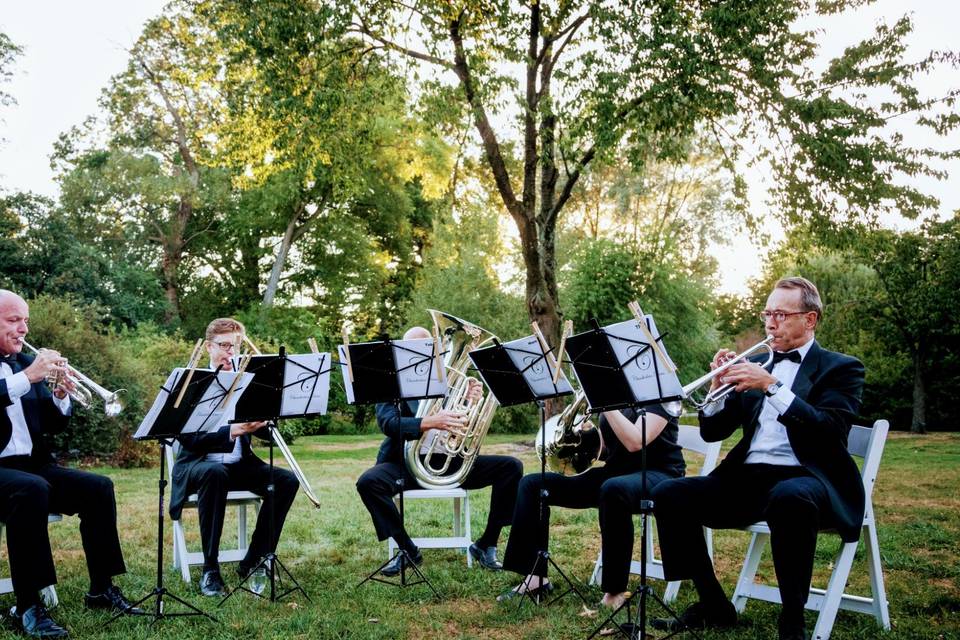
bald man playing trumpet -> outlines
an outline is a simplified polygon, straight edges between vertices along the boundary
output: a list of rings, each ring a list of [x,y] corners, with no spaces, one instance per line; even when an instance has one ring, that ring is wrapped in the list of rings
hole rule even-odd
[[[13,292],[0,289],[0,408],[0,515],[0,519],[6,527],[12,582],[16,598],[15,621],[20,630],[33,637],[55,638],[68,636],[68,632],[51,618],[41,600],[40,589],[57,582],[47,527],[48,513],[79,515],[81,537],[90,579],[90,588],[84,599],[87,607],[137,613],[112,581],[112,577],[126,572],[117,530],[116,505],[112,481],[107,477],[59,466],[44,439],[45,434],[63,430],[68,424],[71,411],[70,393],[75,387],[67,376],[66,360],[55,350],[41,349],[35,358],[21,352],[28,332],[29,308],[25,300]],[[51,391],[45,381],[55,377],[59,384]]]

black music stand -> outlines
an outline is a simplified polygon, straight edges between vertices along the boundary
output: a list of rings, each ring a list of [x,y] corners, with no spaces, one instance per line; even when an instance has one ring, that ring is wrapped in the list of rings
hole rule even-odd
[[[348,399],[351,404],[368,404],[389,403],[395,405],[399,415],[402,401],[444,397],[444,393],[432,392],[430,382],[442,364],[437,365],[437,354],[425,355],[405,347],[386,337],[379,341],[363,343],[353,343],[340,347],[340,358]],[[398,545],[395,553],[357,584],[356,589],[368,582],[375,582],[403,588],[425,583],[438,599],[440,594],[405,549]],[[422,396],[405,396],[401,387],[400,374],[411,369],[426,366],[426,387]],[[400,581],[396,582],[379,576],[380,572],[398,558],[400,565]],[[404,476],[397,480],[401,526],[405,526],[405,517],[403,491],[405,487]],[[397,351],[415,354],[412,360],[402,366],[398,366]],[[415,579],[407,579],[408,568],[414,573]],[[447,387],[444,378],[443,391]]]
[[[679,400],[676,390],[679,386],[662,345],[662,335],[658,335],[650,317],[603,328],[594,319],[592,330],[570,337],[567,342],[567,352],[591,408],[595,413],[626,408],[640,408],[644,406]],[[612,621],[617,634],[630,639],[646,639],[647,597],[653,597],[668,614],[679,621],[677,614],[647,585],[647,517],[653,512],[654,504],[651,499],[641,499],[639,512],[641,516],[641,570],[639,587],[627,596],[622,604],[610,613],[590,635],[587,640],[594,638]],[[647,490],[647,455],[646,415],[641,414],[641,484],[643,495]],[[641,329],[641,336],[631,335],[624,331],[631,323]],[[614,619],[625,608],[628,622],[616,623]],[[631,615],[632,600],[639,595],[636,617]],[[662,638],[669,638],[689,628],[682,627]],[[670,380],[667,387],[663,380],[663,376]],[[639,379],[645,381],[644,385],[638,384]]]
[[[268,520],[268,536],[272,545],[274,538],[275,480],[274,447],[278,419],[290,417],[308,417],[325,413],[326,397],[320,399],[320,406],[314,407],[313,402],[317,393],[317,381],[331,370],[327,364],[327,354],[320,354],[319,368],[313,369],[288,357],[282,345],[277,355],[251,355],[245,370],[254,376],[247,389],[237,402],[232,423],[266,421],[269,456],[269,481],[266,489],[269,507]],[[313,601],[272,548],[260,560],[220,602],[220,607],[240,590],[274,602],[299,591],[309,601]],[[284,405],[285,396],[293,387],[299,387],[307,392],[306,402],[302,411],[289,412]],[[247,584],[261,568],[266,571],[269,585],[269,597],[250,588]],[[286,580],[293,584],[288,589],[282,585]]]
[[[481,377],[502,406],[508,406],[533,402],[538,406],[540,415],[541,449],[545,451],[546,431],[545,400],[572,394],[572,389],[564,376],[555,383],[553,369],[549,364],[547,347],[532,336],[503,345],[498,340],[490,347],[473,351],[469,355]],[[548,602],[548,606],[558,601],[573,591],[585,606],[587,601],[568,576],[551,556],[547,547],[537,551],[537,556],[529,572],[523,577],[534,575],[537,570],[552,567],[562,578],[568,588]],[[542,454],[540,469],[539,513],[541,530],[547,526],[547,499],[550,495],[545,483],[546,456]],[[531,595],[528,587],[518,600],[518,610],[528,598],[533,604],[541,604],[540,594]]]
[[[218,623],[214,617],[174,594],[163,585],[163,540],[165,513],[164,501],[167,482],[165,463],[164,446],[172,446],[174,440],[184,433],[188,425],[192,432],[216,422],[216,417],[225,397],[234,396],[225,403],[227,407],[232,406],[242,389],[232,387],[232,374],[219,371],[176,369],[170,376],[134,436],[137,440],[156,440],[159,446],[158,510],[157,515],[157,574],[155,586],[149,593],[132,604],[131,609],[155,598],[153,612],[143,614],[153,618],[152,623],[169,617],[204,616]],[[165,599],[173,600],[189,610],[182,612],[166,612],[164,605]],[[114,615],[107,624],[126,614],[125,610]]]

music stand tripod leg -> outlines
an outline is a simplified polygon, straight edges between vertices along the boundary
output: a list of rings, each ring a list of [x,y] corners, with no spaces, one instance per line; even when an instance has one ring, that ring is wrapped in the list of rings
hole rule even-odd
[[[221,606],[237,592],[244,591],[260,598],[266,598],[262,593],[258,593],[246,586],[260,568],[266,569],[270,593],[268,599],[273,603],[292,593],[300,591],[308,601],[312,601],[308,594],[288,569],[283,565],[274,549],[265,554],[253,568],[230,593],[223,598],[217,606]],[[270,437],[268,442],[269,456],[269,481],[266,489],[268,506],[268,539],[272,545],[275,539],[274,513],[275,509],[275,481],[274,442],[273,432],[277,427],[275,422],[269,422],[267,426]],[[295,586],[277,595],[277,582],[283,582],[280,571],[281,569]]]
[[[537,575],[537,570],[543,565],[546,570],[552,566],[569,588],[548,602],[548,606],[558,601],[571,592],[575,593],[585,606],[589,606],[586,599],[575,586],[573,582],[552,558],[548,549],[542,549],[537,551],[537,557],[528,575]],[[546,488],[545,477],[546,454],[541,457],[539,502],[540,526],[540,531],[544,530],[549,526],[546,516],[547,500],[550,491]],[[546,452],[545,405],[543,399],[537,399],[537,404],[540,410],[541,451]],[[518,604],[518,611],[522,606],[524,601],[528,599],[535,604],[540,604],[540,597],[531,595],[529,587],[521,595]]]
[[[160,456],[158,492],[157,574],[156,585],[150,592],[132,604],[130,608],[135,608],[151,599],[156,598],[152,613],[144,612],[143,614],[129,613],[129,610],[117,612],[107,621],[106,626],[123,616],[131,615],[152,617],[151,625],[161,619],[169,617],[204,616],[215,622],[219,622],[216,618],[170,592],[163,584],[163,548],[165,487],[167,486],[165,463],[164,446],[170,445],[165,440],[158,440]],[[184,612],[165,613],[164,608],[164,598],[173,599],[189,610]]]
[[[424,583],[429,587],[436,597],[441,598],[440,594],[413,560],[407,551],[399,546],[392,557],[382,564],[359,583],[357,588],[369,581],[377,582],[393,586],[406,587]],[[400,583],[377,577],[381,570],[398,558],[400,559]],[[399,491],[399,509],[401,526],[405,531],[404,487],[404,480],[401,476],[395,481]],[[408,582],[406,573],[408,565],[418,578]]]

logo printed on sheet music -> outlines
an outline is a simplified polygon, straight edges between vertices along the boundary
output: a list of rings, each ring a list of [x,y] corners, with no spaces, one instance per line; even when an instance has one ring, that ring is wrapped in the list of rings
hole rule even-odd
[[[644,353],[635,359],[633,363],[637,368],[643,371],[648,370],[652,364],[652,355],[651,350],[646,347],[646,345],[630,345],[627,349],[628,358],[634,358],[641,349],[647,349]]]
[[[412,356],[409,360],[408,364],[413,366],[417,376],[425,376],[429,373],[430,367],[430,359],[419,356]]]
[[[309,395],[312,391],[316,377],[314,374],[307,372],[303,372],[298,375],[297,379],[299,383],[300,390],[304,393]]]
[[[524,368],[528,368],[534,375],[541,376],[545,373],[544,361],[540,356],[524,356],[523,360]]]

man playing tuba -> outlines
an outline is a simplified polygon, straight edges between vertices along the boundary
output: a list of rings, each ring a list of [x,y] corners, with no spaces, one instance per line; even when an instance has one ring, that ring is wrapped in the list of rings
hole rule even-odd
[[[422,555],[405,530],[393,498],[399,491],[396,481],[403,477],[405,487],[414,487],[418,484],[404,465],[404,441],[416,440],[429,430],[457,430],[465,427],[465,420],[459,412],[444,410],[422,418],[415,418],[418,402],[410,401],[397,406],[385,403],[376,405],[377,424],[386,437],[380,447],[376,464],[361,475],[357,482],[357,490],[371,515],[379,541],[392,537],[418,566],[423,562]],[[490,510],[486,529],[469,549],[470,554],[483,567],[492,570],[500,570],[501,566],[496,557],[496,547],[502,528],[511,522],[519,481],[523,474],[522,462],[514,457],[491,455],[477,455],[471,470],[460,486],[465,489],[477,489],[492,486]],[[476,402],[483,396],[482,384],[477,380],[470,377],[467,398]],[[429,339],[432,335],[423,327],[413,327],[406,332],[402,339]],[[394,561],[383,568],[381,573],[388,577],[400,574],[400,554]],[[462,463],[462,459],[456,458],[451,465],[448,472],[454,473]]]

